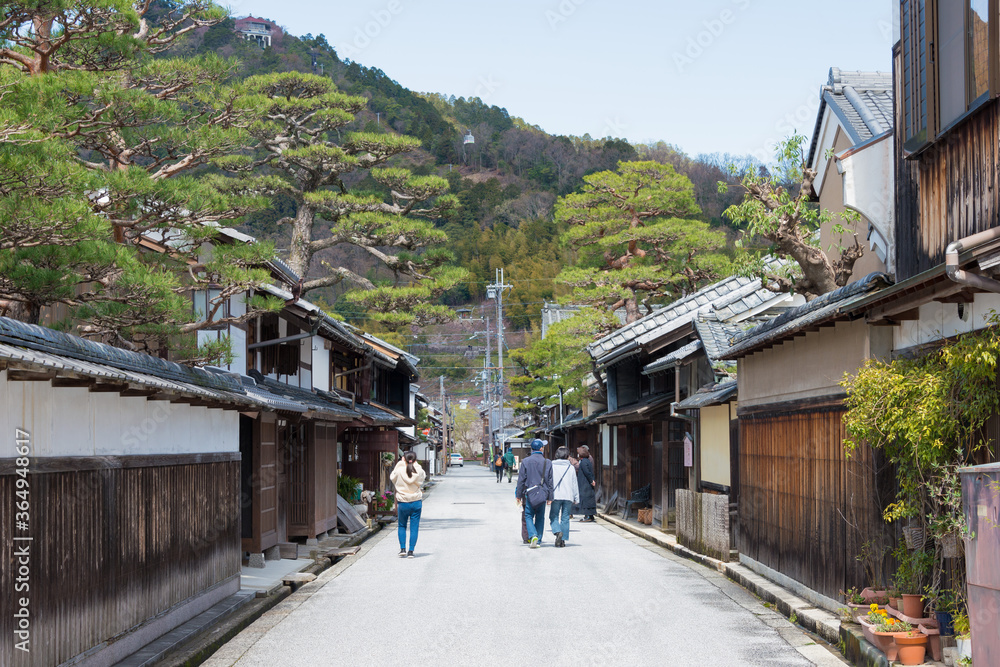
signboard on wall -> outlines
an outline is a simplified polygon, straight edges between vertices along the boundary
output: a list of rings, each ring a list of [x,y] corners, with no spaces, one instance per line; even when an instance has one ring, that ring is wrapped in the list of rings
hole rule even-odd
[[[693,441],[691,435],[686,432],[683,440],[684,454],[684,467],[693,467]]]

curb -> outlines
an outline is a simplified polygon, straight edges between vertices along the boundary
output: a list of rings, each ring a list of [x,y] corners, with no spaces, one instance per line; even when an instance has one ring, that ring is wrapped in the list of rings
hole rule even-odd
[[[643,529],[610,515],[599,513],[598,517],[604,521],[664,548],[681,557],[696,562],[720,573],[773,606],[775,610],[790,620],[793,613],[796,618],[794,622],[821,637],[832,645],[838,647],[844,658],[857,667],[888,667],[889,663],[884,654],[865,640],[859,628],[855,630],[853,626],[842,624],[839,618],[824,609],[818,608],[738,563],[727,563],[693,551],[677,543],[675,538],[655,529]]]
[[[201,629],[196,635],[180,644],[157,662],[158,665],[177,667],[192,667],[201,664],[220,648],[275,606],[290,596],[293,592],[289,586],[280,585],[265,597],[259,597],[216,623]],[[331,559],[325,557],[315,559],[313,563],[298,571],[318,575],[336,564]],[[373,528],[365,530],[346,542],[343,546],[358,546],[381,531],[382,525],[377,523]],[[337,563],[344,557],[338,557]]]

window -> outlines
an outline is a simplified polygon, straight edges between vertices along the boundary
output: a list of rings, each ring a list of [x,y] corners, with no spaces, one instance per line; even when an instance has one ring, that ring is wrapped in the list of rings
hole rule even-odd
[[[901,0],[901,71],[904,150],[914,152],[929,144],[989,97],[1000,92],[991,82],[1000,74],[997,61],[1000,45],[989,37],[992,30],[996,30],[996,1],[986,0]]]

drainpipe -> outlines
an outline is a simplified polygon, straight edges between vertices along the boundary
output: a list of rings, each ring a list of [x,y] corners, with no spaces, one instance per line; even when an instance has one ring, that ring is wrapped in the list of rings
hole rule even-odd
[[[965,250],[1000,238],[1000,227],[995,227],[964,238],[949,244],[946,249],[946,274],[952,281],[988,292],[1000,293],[1000,281],[962,270],[959,264],[959,255]]]

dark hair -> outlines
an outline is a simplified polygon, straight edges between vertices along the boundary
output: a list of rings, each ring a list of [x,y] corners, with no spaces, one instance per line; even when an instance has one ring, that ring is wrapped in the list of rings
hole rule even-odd
[[[582,459],[586,458],[590,458],[589,446],[583,445],[579,447],[578,446],[577,451],[578,457]]]
[[[417,459],[416,453],[409,451],[404,454],[404,459],[407,463],[406,468],[407,476],[412,477],[416,474],[414,463]]]
[[[561,446],[556,450],[555,455],[556,460],[564,459],[568,459],[568,448],[565,446]]]

